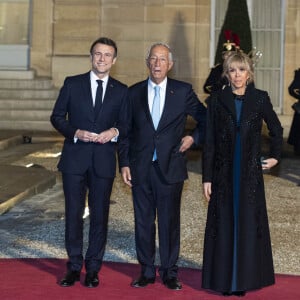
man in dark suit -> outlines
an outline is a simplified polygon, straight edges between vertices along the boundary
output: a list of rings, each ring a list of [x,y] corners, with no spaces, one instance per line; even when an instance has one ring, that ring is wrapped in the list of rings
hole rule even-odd
[[[155,281],[156,272],[155,267],[155,237],[156,225],[155,220],[157,214],[158,220],[159,246],[160,260],[161,264],[159,270],[160,276],[164,284],[170,289],[177,290],[183,288],[177,277],[178,269],[176,264],[178,259],[180,246],[180,203],[184,180],[188,177],[187,173],[185,153],[194,143],[199,144],[203,138],[206,109],[199,101],[190,84],[180,81],[168,78],[167,74],[173,65],[172,52],[167,44],[157,43],[151,46],[146,62],[150,73],[149,78],[130,87],[129,92],[129,116],[127,137],[120,142],[120,166],[124,182],[132,188],[135,220],[135,234],[137,257],[141,267],[141,276],[132,282],[132,287],[143,287]],[[185,126],[188,115],[192,116],[198,124],[190,135],[185,135]],[[158,104],[158,120],[155,111],[157,100]]]
[[[63,187],[65,196],[65,241],[68,258],[66,276],[59,282],[62,287],[72,286],[75,282],[80,280],[80,273],[84,262],[86,271],[85,283],[86,287],[95,287],[99,285],[98,273],[101,267],[106,243],[110,197],[116,170],[116,142],[123,134],[123,128],[125,128],[125,117],[127,93],[127,86],[109,76],[110,69],[115,64],[117,57],[117,47],[114,41],[108,38],[101,37],[92,44],[90,50],[90,56],[92,67],[90,72],[66,78],[55,105],[51,117],[51,121],[53,125],[65,138],[62,154],[58,167],[62,174]],[[90,224],[88,248],[84,259],[82,254],[83,246],[83,216],[87,189]]]

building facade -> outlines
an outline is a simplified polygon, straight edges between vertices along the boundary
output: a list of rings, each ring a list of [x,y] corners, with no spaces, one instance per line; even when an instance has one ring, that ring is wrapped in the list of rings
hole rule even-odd
[[[0,0],[0,69],[3,73],[8,70],[34,70],[35,76],[50,77],[56,89],[61,86],[65,77],[69,75],[85,72],[90,68],[89,53],[90,43],[100,36],[108,36],[117,42],[119,51],[118,62],[113,68],[112,75],[129,85],[146,77],[145,55],[150,44],[159,41],[167,42],[174,50],[175,63],[171,76],[192,83],[201,100],[208,96],[203,93],[202,86],[213,64],[215,41],[215,33],[224,13],[220,4],[224,0],[46,0]],[[253,35],[258,49],[265,49],[259,67],[257,86],[264,89],[267,84],[267,89],[280,86],[273,104],[284,125],[289,126],[292,114],[291,104],[295,101],[288,93],[287,89],[294,75],[294,70],[300,67],[300,0],[247,0],[251,22],[260,25],[253,29]],[[262,24],[269,33],[270,39],[268,46],[264,44],[268,38],[256,38]],[[279,54],[273,63],[268,58],[276,46]],[[273,40],[278,44],[272,49],[266,48],[272,46]],[[280,22],[274,25],[278,17]],[[261,21],[269,19],[269,23]],[[271,71],[266,74],[266,69]]]

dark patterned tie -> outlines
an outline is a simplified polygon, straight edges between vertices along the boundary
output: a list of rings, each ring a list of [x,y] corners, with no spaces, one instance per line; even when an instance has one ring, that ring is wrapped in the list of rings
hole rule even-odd
[[[102,103],[103,86],[102,85],[103,81],[101,80],[97,80],[98,85],[96,93],[94,109],[96,113],[97,114],[100,110]]]

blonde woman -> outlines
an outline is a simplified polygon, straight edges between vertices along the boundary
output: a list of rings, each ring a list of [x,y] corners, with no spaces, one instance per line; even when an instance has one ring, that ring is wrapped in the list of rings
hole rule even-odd
[[[203,155],[203,188],[205,197],[209,201],[204,246],[202,287],[219,292],[226,296],[232,295],[244,296],[247,291],[274,284],[274,273],[263,178],[263,170],[273,168],[278,162],[280,157],[283,139],[283,130],[276,114],[273,109],[268,93],[255,88],[252,62],[250,57],[238,50],[225,59],[223,67],[224,71],[223,76],[227,77],[229,84],[222,89],[212,94],[207,101],[208,107],[206,133]],[[263,120],[267,125],[270,137],[270,150],[267,158],[261,161],[261,135]]]

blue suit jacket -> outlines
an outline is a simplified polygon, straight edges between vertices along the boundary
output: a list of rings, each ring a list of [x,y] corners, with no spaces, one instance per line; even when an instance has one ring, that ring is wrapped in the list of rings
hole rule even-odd
[[[194,92],[190,84],[176,80],[168,78],[166,92],[165,105],[156,131],[154,127],[148,105],[148,80],[143,81],[136,84],[129,88],[128,97],[129,97],[128,128],[127,137],[120,142],[120,167],[129,166],[131,170],[132,180],[132,184],[142,183],[147,177],[152,160],[154,150],[156,147],[159,167],[165,179],[168,183],[174,183],[182,181],[187,178],[186,158],[184,153],[179,152],[181,140],[185,133],[185,127],[188,114],[196,121],[196,126],[191,134],[196,144],[203,142],[204,136],[204,132],[206,109]]]
[[[94,111],[91,91],[90,78],[90,72],[66,78],[55,105],[51,117],[51,123],[65,138],[62,155],[58,165],[59,170],[66,173],[77,174],[81,174],[86,171],[89,166],[94,166],[97,176],[110,178],[115,176],[116,168],[116,143],[111,142],[104,144],[86,143],[79,140],[74,144],[74,136],[77,129],[85,130],[97,133],[99,133],[112,127],[116,127],[120,133],[120,138],[124,135],[124,131],[126,119],[125,115],[127,99],[127,86],[109,76],[107,87],[100,112],[96,115]]]

